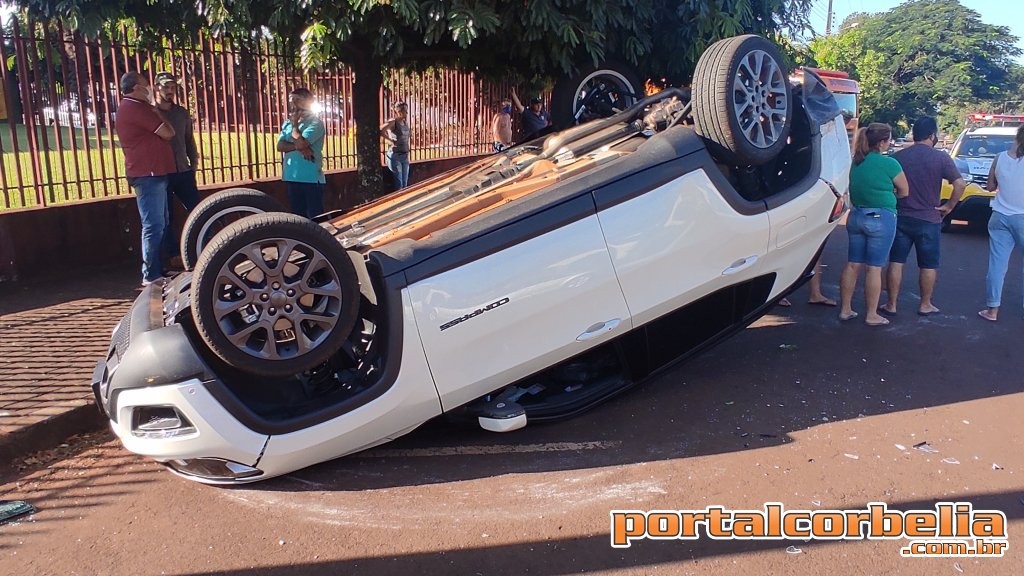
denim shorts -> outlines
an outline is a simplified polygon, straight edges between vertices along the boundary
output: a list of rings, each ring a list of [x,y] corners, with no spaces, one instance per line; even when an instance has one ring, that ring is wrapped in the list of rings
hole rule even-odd
[[[887,209],[854,207],[851,211],[847,221],[847,229],[849,240],[848,260],[852,263],[860,263],[876,267],[884,266],[889,255],[896,229],[896,214]]]
[[[889,261],[902,264],[906,262],[912,246],[916,248],[917,264],[919,268],[928,269],[938,269],[940,262],[940,224],[908,216],[898,216],[896,233],[889,256]]]

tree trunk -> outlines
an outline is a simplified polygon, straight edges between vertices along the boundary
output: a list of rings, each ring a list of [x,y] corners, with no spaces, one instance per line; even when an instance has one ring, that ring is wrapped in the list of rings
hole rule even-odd
[[[356,127],[357,176],[359,188],[359,201],[366,202],[380,196],[383,191],[383,185],[381,165],[381,142],[378,128],[381,123],[379,108],[379,95],[383,83],[382,64],[379,59],[370,57],[355,59],[351,67],[354,73],[353,94],[353,111]]]

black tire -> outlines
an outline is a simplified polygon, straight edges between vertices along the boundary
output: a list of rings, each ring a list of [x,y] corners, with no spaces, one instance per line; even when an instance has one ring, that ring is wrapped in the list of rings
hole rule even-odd
[[[766,39],[755,35],[744,35],[716,42],[703,53],[697,64],[693,82],[693,114],[696,132],[704,138],[712,152],[722,160],[736,166],[761,165],[773,160],[786,145],[795,111],[787,71],[776,47]]]
[[[192,278],[191,307],[197,330],[203,341],[216,356],[237,369],[260,376],[281,377],[295,375],[320,365],[339,350],[355,325],[360,304],[358,281],[353,263],[341,244],[319,224],[293,214],[272,213],[249,216],[230,225],[218,234],[199,258]]]
[[[216,234],[230,223],[250,215],[271,212],[280,212],[284,210],[277,200],[260,191],[244,188],[233,188],[216,193],[201,201],[189,214],[185,222],[181,237],[180,248],[183,265],[187,271],[194,268],[204,247],[209,244]]]
[[[633,68],[616,60],[609,60],[596,67],[586,68],[573,76],[558,81],[552,92],[551,105],[551,118],[555,129],[561,130],[593,119],[611,116],[618,110],[626,109],[644,97],[644,87]],[[583,93],[588,90],[591,95],[588,99]]]

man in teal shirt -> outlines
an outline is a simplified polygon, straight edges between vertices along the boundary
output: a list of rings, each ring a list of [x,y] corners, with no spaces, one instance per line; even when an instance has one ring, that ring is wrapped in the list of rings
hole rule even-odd
[[[322,151],[325,133],[325,125],[311,109],[314,100],[311,92],[305,88],[296,88],[289,95],[290,117],[283,125],[277,145],[277,150],[284,153],[283,164],[283,180],[286,184],[292,212],[310,218],[320,215],[324,212],[323,197],[325,182]]]

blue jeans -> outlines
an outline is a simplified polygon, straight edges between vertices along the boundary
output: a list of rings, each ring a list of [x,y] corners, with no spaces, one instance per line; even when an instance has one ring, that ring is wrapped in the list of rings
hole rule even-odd
[[[999,307],[1001,303],[1001,294],[1011,254],[1015,246],[1024,248],[1024,215],[1006,215],[999,212],[993,211],[988,224],[988,230],[990,238],[990,251],[988,267],[986,278],[986,306],[991,307]]]
[[[320,183],[296,182],[285,181],[286,186],[292,213],[309,218],[311,219],[324,213],[324,205],[323,200],[324,188],[324,184]]]
[[[129,183],[135,190],[142,229],[141,235],[143,266],[142,264],[143,281],[153,281],[159,279],[163,274],[161,258],[161,249],[164,233],[167,226],[167,213],[168,205],[167,192],[168,180],[166,176],[130,177]]]
[[[875,267],[885,266],[896,232],[896,214],[886,209],[854,207],[851,211],[847,221],[847,231],[849,239],[848,261],[852,263],[860,263]]]
[[[905,264],[912,246],[916,249],[917,264],[920,269],[938,269],[940,262],[940,246],[941,224],[926,221],[921,219],[908,216],[899,216],[897,220],[897,230],[889,256],[889,262]]]
[[[163,238],[164,254],[172,257],[180,255],[180,251],[174,225],[173,211],[173,204],[172,199],[176,196],[188,214],[199,202],[199,192],[197,187],[195,170],[185,171],[167,175],[168,181],[167,196],[168,200],[167,223]]]
[[[406,187],[408,183],[410,165],[408,152],[396,152],[391,148],[386,155],[387,165],[394,175],[395,190]]]

